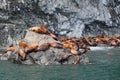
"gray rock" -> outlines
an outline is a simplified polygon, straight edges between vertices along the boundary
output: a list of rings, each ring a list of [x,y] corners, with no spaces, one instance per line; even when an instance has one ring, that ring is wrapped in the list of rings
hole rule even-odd
[[[0,46],[5,47],[7,47],[11,45],[16,45],[17,41],[18,41],[22,38],[23,38],[24,35],[26,31],[23,27],[18,26],[14,24],[8,23],[10,24],[6,23],[0,23],[0,38],[1,38],[0,42]]]
[[[0,24],[0,35],[2,40],[0,43],[1,46],[6,46],[6,44],[11,44],[11,41],[9,41],[10,39],[14,41],[12,43],[16,44],[16,43],[19,39],[23,38],[26,29],[32,26],[39,26],[43,24],[45,22],[47,22],[47,28],[54,33],[59,36],[65,36],[69,37],[74,36],[78,37],[83,36],[88,36],[86,35],[92,36],[96,36],[99,34],[104,34],[109,36],[116,35],[120,35],[119,31],[120,23],[120,1],[118,0],[1,0],[0,3],[0,23],[5,24],[4,26],[8,26],[7,27],[8,31],[6,31],[3,27],[3,25]],[[95,21],[99,21],[101,23],[99,23]],[[12,28],[9,24],[11,24]],[[9,36],[11,37],[9,38],[7,38]],[[12,32],[12,34],[9,33]],[[4,37],[3,35],[4,33]],[[13,36],[14,34],[14,38]]]
[[[42,65],[58,64],[61,64],[61,63],[57,61],[57,59],[63,56],[69,52],[65,51],[67,50],[61,49],[51,47],[47,50],[43,51],[33,52],[28,54],[29,58],[28,56],[26,60],[21,63],[25,64],[29,64],[34,63]],[[27,32],[24,39],[28,44],[36,43],[36,42],[40,44],[38,45],[44,44],[42,43],[53,42],[59,42],[55,40],[51,37],[51,36],[43,34],[41,34],[31,31],[27,31]],[[62,64],[68,64],[68,62],[69,62],[70,65],[70,62],[68,61],[64,61]]]
[[[50,36],[49,35],[36,33],[32,31],[27,31],[26,36],[25,34],[24,40],[31,44],[34,43],[39,43],[39,45],[44,44],[42,43],[53,42],[59,42],[55,40]]]
[[[1,56],[0,55],[0,60],[8,60],[14,62],[12,63],[23,64],[35,64],[44,65],[59,64],[73,64],[73,61],[77,59],[75,58],[81,57],[81,59],[82,59],[82,55],[78,56],[73,55],[66,59],[63,58],[63,56],[69,53],[70,53],[68,49],[63,49],[65,48],[60,49],[58,48],[48,47],[50,48],[44,51],[32,51],[28,53],[26,53],[27,55],[25,60],[22,60],[19,55],[18,53],[19,47],[17,46],[16,50],[12,52],[13,51],[9,51]],[[41,34],[31,31],[27,31],[26,35],[25,35],[24,39],[21,40],[27,42],[27,44],[39,43],[39,45],[41,45],[48,42],[59,42],[55,40],[51,37],[51,36],[43,34]],[[87,62],[87,59],[85,59],[86,56],[83,57],[84,59],[81,61]]]
[[[52,47],[50,48],[49,49],[45,51],[33,52],[29,54],[35,61],[35,63],[40,64],[48,65],[53,64],[62,64],[60,63],[57,61],[56,62],[57,58],[60,58],[58,57],[62,56],[66,54],[66,51],[63,49],[61,49],[53,48]],[[64,61],[63,63],[65,63]]]
[[[0,58],[0,60],[7,60],[11,58],[13,58],[13,55],[15,58],[15,54],[14,56],[11,51],[6,52],[8,53],[3,54]]]

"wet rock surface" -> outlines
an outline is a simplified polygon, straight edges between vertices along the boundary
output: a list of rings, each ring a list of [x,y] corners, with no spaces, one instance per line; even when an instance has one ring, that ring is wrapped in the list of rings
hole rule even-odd
[[[103,34],[108,36],[115,35],[120,35],[119,31],[120,23],[120,1],[118,0],[1,0],[0,3],[0,37],[1,39],[0,46],[6,46],[6,44],[16,44],[17,41],[23,37],[25,33],[27,28],[33,26],[39,26],[45,22],[47,23],[48,27],[48,29],[54,33],[59,36],[65,36],[69,37],[74,36],[78,37],[83,36],[95,36],[99,34]]]

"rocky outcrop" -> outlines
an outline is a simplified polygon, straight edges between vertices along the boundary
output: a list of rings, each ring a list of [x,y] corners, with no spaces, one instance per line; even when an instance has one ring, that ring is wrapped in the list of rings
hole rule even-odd
[[[80,62],[81,61],[85,63],[90,63],[88,58],[86,55],[86,54],[89,50],[93,50],[92,46],[93,47],[97,49],[99,46],[99,50],[101,45],[102,46],[105,46],[103,47],[100,48],[106,48],[104,47],[107,46],[106,49],[113,48],[118,48],[120,45],[120,36],[116,36],[108,37],[104,35],[100,35],[96,37],[79,37],[81,38],[73,37],[68,38],[64,37],[58,37],[52,33],[47,29],[45,24],[44,24],[40,27],[33,27],[28,29],[26,34],[24,38],[18,41],[16,45],[11,45],[6,49],[0,49],[1,52],[2,50],[2,54],[0,51],[0,60],[10,60],[14,63],[25,64],[38,64],[42,65],[59,64],[79,64]]]
[[[1,0],[0,3],[0,35],[1,40],[0,45],[2,46],[6,46],[6,44],[16,44],[16,40],[17,41],[23,37],[25,33],[27,28],[33,26],[39,26],[45,22],[49,25],[48,29],[54,33],[59,36],[65,36],[69,37],[74,36],[78,37],[83,36],[95,36],[101,34],[108,35],[106,36],[116,35],[120,35],[119,29],[120,25],[120,1],[118,0]],[[12,39],[12,43],[11,41]]]
[[[17,47],[16,48],[14,51],[8,51],[5,53],[0,55],[0,60],[8,60],[14,62],[12,63],[23,64],[35,64],[44,65],[59,64],[74,64],[75,60],[79,58],[82,61],[80,62],[89,63],[89,60],[87,56],[84,55],[86,54],[78,55],[80,56],[72,55],[68,57],[64,58],[62,58],[66,55],[68,55],[71,53],[67,50],[69,49],[61,48],[50,47],[44,50],[32,51],[24,53],[27,55],[25,59],[24,60],[20,57],[22,57],[19,52],[19,51],[21,48],[24,52],[24,48],[19,47],[21,46],[13,45]],[[38,45],[41,45],[45,43],[54,43],[52,42],[60,43],[60,41],[58,41],[54,40],[51,36],[45,34],[41,34],[31,31],[27,31],[27,33],[22,41],[26,42],[27,44],[31,44],[38,43]],[[75,64],[77,64],[79,63],[79,61],[76,63]],[[43,47],[44,46],[40,47],[43,48]]]

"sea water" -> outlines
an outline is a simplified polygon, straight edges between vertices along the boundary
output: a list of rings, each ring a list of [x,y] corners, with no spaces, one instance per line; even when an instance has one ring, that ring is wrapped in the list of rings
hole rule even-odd
[[[88,52],[87,55],[89,58],[89,59],[92,64],[85,64],[81,63],[76,65],[50,65],[46,66],[34,65],[28,65],[14,64],[8,61],[0,61],[0,80],[120,80],[120,50],[119,48],[117,49],[104,50],[92,51]]]

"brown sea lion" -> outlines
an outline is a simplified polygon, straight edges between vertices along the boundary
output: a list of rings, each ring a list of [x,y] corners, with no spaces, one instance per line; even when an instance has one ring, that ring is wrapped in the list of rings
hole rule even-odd
[[[120,39],[120,36],[113,36],[110,38],[115,39]]]
[[[65,48],[70,49],[71,49],[72,45],[68,42],[62,42],[62,44]]]
[[[114,39],[109,39],[108,44],[111,46],[118,47],[119,45],[118,41]]]
[[[30,31],[33,31],[39,33],[41,31],[40,28],[41,27],[36,27],[38,26],[27,29]]]
[[[77,42],[79,41],[79,38],[73,37],[68,38],[72,41]]]
[[[102,34],[100,35],[98,35],[97,38],[105,38],[106,36]]]
[[[83,43],[79,43],[79,48],[83,49],[87,49],[88,47],[85,43],[81,42]]]
[[[105,43],[107,43],[109,39],[110,38],[106,37],[104,38],[100,38],[102,42],[103,41]]]
[[[102,44],[103,43],[100,38],[96,38],[95,41],[97,44]]]
[[[24,42],[21,42],[21,40],[18,44],[20,48],[24,48],[26,53],[29,52],[33,51],[33,50],[37,49],[38,45],[38,43],[35,43],[31,44],[31,45]]]
[[[49,34],[50,33],[46,27],[47,26],[43,24],[42,26],[38,27],[33,27],[28,29],[28,30],[36,32],[42,34]]]
[[[99,38],[102,42],[106,44],[106,41],[107,43],[110,38],[103,35],[96,37]]]
[[[85,53],[89,51],[91,49],[88,47],[85,49],[81,49],[80,51],[80,55]]]
[[[45,33],[43,34],[48,34],[49,35],[53,38],[57,40],[58,40],[58,37],[52,33],[47,29],[45,24],[44,23],[41,27],[41,30]]]
[[[79,47],[78,43],[74,41],[74,42],[69,43],[71,44],[71,49],[78,50],[79,48]]]
[[[39,46],[38,43],[34,43],[25,48],[25,52],[30,52],[36,50],[38,47]]]
[[[96,40],[95,41],[99,44],[108,44],[106,43],[110,40],[109,39],[108,37],[103,37],[105,38],[96,38]]]
[[[20,41],[18,44],[19,47],[24,48],[25,48],[30,46],[25,42]]]
[[[62,42],[64,42],[68,39],[64,37],[61,37],[58,39]]]
[[[120,45],[120,39],[116,39],[119,45]]]
[[[43,34],[47,34],[50,35],[53,39],[58,40],[60,39],[55,35],[52,33],[47,29],[45,24],[44,24],[40,27],[43,32]]]
[[[53,33],[49,33],[49,34],[53,39],[58,40],[60,39],[55,35]]]
[[[69,54],[66,54],[62,56],[61,56],[55,60],[62,64],[63,62],[68,61],[69,57],[73,55],[71,53],[67,53]]]
[[[87,41],[85,41],[88,46],[97,46],[97,42],[96,44],[95,39],[94,37],[85,37],[85,40]]]

